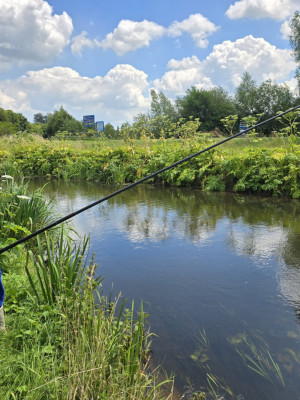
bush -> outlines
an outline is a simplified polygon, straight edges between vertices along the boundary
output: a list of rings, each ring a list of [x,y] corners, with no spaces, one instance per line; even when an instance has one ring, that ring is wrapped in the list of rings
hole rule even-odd
[[[10,122],[0,122],[0,136],[4,136],[15,135],[17,131],[16,130],[15,126]]]

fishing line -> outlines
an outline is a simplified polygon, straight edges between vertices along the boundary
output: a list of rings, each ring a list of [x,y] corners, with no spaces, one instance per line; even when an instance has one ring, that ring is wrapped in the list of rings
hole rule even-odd
[[[257,124],[251,127],[239,132],[234,135],[224,139],[202,150],[184,158],[161,169],[143,178],[120,189],[76,211],[71,213],[40,229],[0,249],[0,254],[2,254],[8,250],[9,250],[50,229],[64,222],[85,211],[130,189],[168,170],[186,162],[222,144],[234,139],[251,131],[261,126],[282,116],[299,108],[300,104],[292,108]]]

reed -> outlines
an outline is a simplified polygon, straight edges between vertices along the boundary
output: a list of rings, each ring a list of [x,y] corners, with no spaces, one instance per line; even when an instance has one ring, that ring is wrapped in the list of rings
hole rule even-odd
[[[27,234],[52,221],[53,219],[53,211],[51,202],[46,202],[42,195],[43,188],[36,190],[30,194],[28,192],[28,183],[24,183],[23,179],[17,183],[14,178],[8,175],[2,175],[0,195],[0,222],[1,236],[2,238],[7,237],[20,238],[22,235]]]
[[[39,241],[37,254],[32,254],[38,265],[30,265],[30,256],[27,267],[31,281],[32,296],[28,291],[20,309],[14,307],[14,314],[10,314],[7,321],[8,333],[0,342],[0,398],[5,400],[12,399],[30,399],[34,400],[47,399],[129,399],[172,399],[172,391],[167,395],[162,395],[160,387],[171,380],[158,381],[157,373],[149,368],[151,335],[145,328],[145,315],[142,304],[139,313],[135,312],[134,302],[127,310],[126,303],[119,296],[113,301],[102,296],[98,288],[102,278],[95,278],[96,265],[92,259],[88,265],[85,260],[87,249],[87,240],[73,252],[73,258],[69,259],[74,244],[61,236],[57,246],[52,247],[50,237],[46,241],[46,250]],[[41,253],[45,259],[50,256],[52,261],[51,265],[41,261]],[[71,261],[66,269],[60,258]],[[33,272],[38,272],[40,277],[34,278]],[[57,284],[61,278],[62,285]],[[58,273],[61,268],[64,272]]]
[[[286,386],[284,380],[282,373],[278,364],[271,355],[267,345],[263,341],[263,346],[254,343],[246,334],[240,344],[240,348],[236,344],[235,349],[240,356],[243,360],[246,366],[254,372],[271,382],[272,382],[276,379],[282,386]]]

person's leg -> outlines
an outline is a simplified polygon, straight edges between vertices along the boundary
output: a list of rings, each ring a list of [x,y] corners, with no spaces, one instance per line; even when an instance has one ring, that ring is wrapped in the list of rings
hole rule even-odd
[[[3,304],[5,296],[4,285],[3,287],[2,276],[2,272],[0,267],[0,330],[5,330],[5,322],[4,317]]]
[[[4,312],[3,307],[4,306],[0,307],[0,331],[3,330],[5,330],[5,325]]]

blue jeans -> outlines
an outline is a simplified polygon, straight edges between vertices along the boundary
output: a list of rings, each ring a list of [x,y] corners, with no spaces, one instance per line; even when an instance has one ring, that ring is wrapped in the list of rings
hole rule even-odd
[[[0,270],[0,307],[4,306],[3,305],[5,294],[4,288],[1,277],[2,276],[1,267]]]

